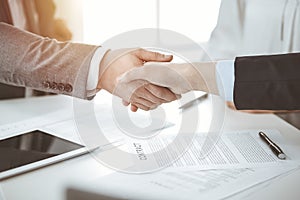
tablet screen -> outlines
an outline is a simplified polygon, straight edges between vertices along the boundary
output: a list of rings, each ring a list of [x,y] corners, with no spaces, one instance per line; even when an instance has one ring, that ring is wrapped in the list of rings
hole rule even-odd
[[[20,135],[2,140],[0,142],[0,172],[1,172],[15,168],[38,161],[52,157],[72,151],[78,149],[82,148],[83,146],[61,138],[46,133],[39,130],[34,131],[30,132]]]

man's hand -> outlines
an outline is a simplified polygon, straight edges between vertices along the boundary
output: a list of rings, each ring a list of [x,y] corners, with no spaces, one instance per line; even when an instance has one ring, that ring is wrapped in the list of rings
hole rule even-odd
[[[214,61],[209,63],[187,63],[177,64],[147,63],[142,67],[133,69],[123,75],[120,79],[118,88],[125,88],[129,84],[134,84],[138,82],[144,81],[152,84],[170,89],[173,93],[178,94],[182,94],[188,92],[192,90],[198,90],[208,92],[214,94],[218,94],[218,91],[215,74],[215,65]]]
[[[120,97],[124,100],[124,105],[132,104],[132,111],[136,111],[138,107],[139,108],[146,110],[154,109],[161,104],[164,103],[176,100],[178,96],[177,96],[168,89],[164,87],[161,87],[150,84],[146,80],[141,80],[126,84],[119,87],[118,81],[120,76],[134,68],[143,66],[147,62],[151,61],[160,62],[168,62],[172,60],[172,56],[164,55],[156,52],[152,52],[142,49],[119,49],[117,50],[109,51],[102,60],[100,64],[99,80],[98,84],[97,89],[104,89],[113,94]]]
[[[170,102],[180,98],[180,95],[176,95],[169,90],[169,89],[151,84],[145,82],[142,87],[137,86],[133,86],[136,84],[127,84],[127,87],[137,88],[134,92],[130,98],[130,103],[127,101],[123,100],[123,105],[128,106],[131,102],[131,109],[134,113],[135,112],[140,108],[146,111],[151,110],[156,108],[161,104]]]

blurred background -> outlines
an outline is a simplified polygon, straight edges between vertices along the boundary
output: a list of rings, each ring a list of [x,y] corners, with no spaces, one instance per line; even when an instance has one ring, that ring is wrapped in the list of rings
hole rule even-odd
[[[106,40],[118,34],[135,29],[148,28],[156,28],[169,29],[180,33],[197,42],[203,42],[208,40],[213,29],[216,25],[218,16],[219,8],[221,0],[170,0],[126,0],[111,0],[107,1],[91,0],[55,0],[57,7],[57,17],[65,20],[73,35],[73,41],[78,41],[93,44],[101,44]]]

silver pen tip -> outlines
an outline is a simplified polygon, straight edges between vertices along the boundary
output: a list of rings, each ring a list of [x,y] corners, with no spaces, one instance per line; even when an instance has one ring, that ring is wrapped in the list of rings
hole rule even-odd
[[[280,153],[279,155],[278,153],[278,158],[281,159],[286,159],[286,155],[284,153]]]

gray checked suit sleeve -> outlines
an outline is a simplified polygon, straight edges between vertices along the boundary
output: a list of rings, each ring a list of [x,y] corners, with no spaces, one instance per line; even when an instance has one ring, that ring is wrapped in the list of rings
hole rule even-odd
[[[31,33],[23,31],[4,23],[0,23],[0,82],[12,85],[28,87],[48,92],[59,93],[69,95],[80,98],[85,99],[87,98],[87,94],[91,92],[86,90],[89,69],[91,60],[98,46],[89,45],[66,42],[59,42],[55,40],[41,37]]]

